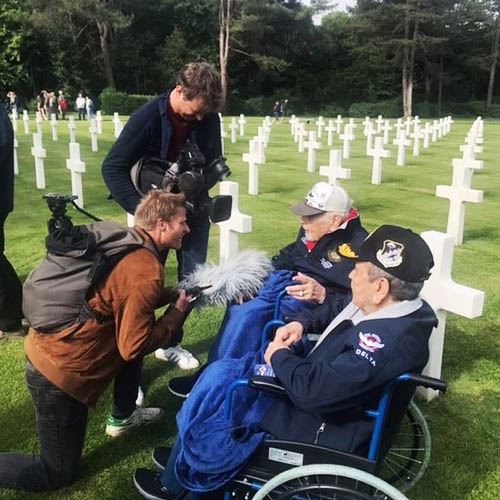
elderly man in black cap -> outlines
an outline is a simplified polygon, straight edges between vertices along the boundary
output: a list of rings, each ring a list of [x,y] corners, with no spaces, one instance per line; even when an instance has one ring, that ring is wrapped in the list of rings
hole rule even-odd
[[[395,226],[386,225],[378,228],[368,236],[359,248],[338,248],[339,253],[357,262],[351,274],[352,300],[333,320],[326,305],[300,315],[277,331],[274,340],[269,343],[264,357],[283,386],[288,398],[274,398],[256,422],[245,422],[249,433],[263,431],[279,439],[309,442],[360,455],[366,454],[374,421],[366,418],[360,409],[374,407],[385,385],[400,374],[407,372],[421,373],[429,357],[428,339],[437,322],[433,309],[419,297],[419,293],[433,266],[432,254],[422,238],[410,230]],[[209,455],[227,444],[222,440],[214,444],[210,417],[189,427],[190,440],[198,449],[191,449],[182,431],[169,457],[163,475],[143,469],[137,469],[134,480],[139,492],[149,499],[172,499],[184,488],[192,491],[193,480],[202,477],[213,487],[219,487],[238,470],[222,471],[219,483],[204,475],[203,460],[210,461],[210,456],[203,457],[203,446]],[[316,344],[311,346],[303,334],[311,330],[321,334]],[[231,369],[226,359],[209,367],[199,380],[211,376],[219,363],[225,363],[226,370]],[[184,406],[177,418],[180,430],[185,424],[186,408]],[[197,485],[195,494],[191,492],[187,498],[198,498],[203,486]],[[153,457],[165,456],[165,448],[156,448]],[[244,447],[245,443],[234,442],[232,446]],[[188,402],[201,386],[196,385]],[[190,461],[194,455],[197,459],[196,466]],[[232,421],[234,430],[241,423]],[[230,382],[219,380],[221,386]]]

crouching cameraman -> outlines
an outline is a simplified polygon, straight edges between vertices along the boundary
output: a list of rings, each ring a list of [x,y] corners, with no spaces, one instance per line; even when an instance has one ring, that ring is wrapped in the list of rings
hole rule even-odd
[[[165,162],[175,163],[188,140],[199,147],[208,168],[222,158],[220,130],[220,121],[217,113],[222,105],[222,88],[219,74],[208,63],[188,63],[178,73],[175,87],[142,106],[130,118],[125,127],[107,155],[102,166],[102,172],[105,182],[113,197],[126,211],[133,215],[142,195],[134,187],[130,173],[133,166],[144,157],[153,157]],[[192,271],[197,264],[204,263],[206,259],[210,224],[207,210],[195,210],[188,215],[189,234],[183,240],[182,247],[177,253],[179,281]],[[173,341],[173,347],[156,350],[156,357],[175,362],[182,369],[196,368],[199,364],[198,360],[178,345],[182,339],[182,329]],[[202,184],[201,188],[197,194],[200,199],[208,199],[208,190],[230,173],[227,171]],[[215,169],[205,168],[207,172]]]

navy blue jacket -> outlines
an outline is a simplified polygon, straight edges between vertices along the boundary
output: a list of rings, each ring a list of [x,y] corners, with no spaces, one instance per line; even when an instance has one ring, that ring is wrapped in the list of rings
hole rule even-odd
[[[128,212],[133,214],[141,197],[134,187],[130,178],[130,171],[132,167],[141,157],[148,156],[166,158],[172,131],[167,115],[167,106],[170,92],[160,95],[142,106],[135,112],[131,116],[120,135],[108,153],[102,165],[102,173],[104,180],[114,199]],[[208,164],[215,158],[222,155],[220,129],[220,121],[217,114],[208,114],[201,122],[194,121],[191,126],[189,138],[196,143],[204,154]]]
[[[310,253],[305,243],[304,231],[301,227],[297,240],[282,249],[277,256],[273,257],[272,262],[274,268],[278,270],[283,269],[301,272],[313,278],[327,289],[328,295],[336,292],[344,295],[350,293],[350,280],[348,276],[354,266],[355,262],[340,255],[337,251],[339,246],[346,243],[358,247],[368,234],[361,224],[359,215],[343,223],[336,231],[322,237]]]
[[[0,105],[0,214],[5,214],[10,213],[13,209],[14,187],[14,156],[13,143],[14,135],[12,125],[6,111]]]
[[[364,409],[376,407],[383,387],[388,381],[405,372],[421,372],[429,357],[428,342],[432,329],[438,323],[433,310],[426,302],[416,299],[416,301],[405,301],[380,310],[357,321],[351,315],[360,309],[351,302],[336,319],[338,323],[328,335],[312,350],[306,347],[303,353],[283,348],[275,352],[271,359],[273,369],[283,385],[290,399],[276,401],[262,420],[260,426],[278,438],[316,443],[351,453],[362,455],[366,454],[374,420],[365,417]]]

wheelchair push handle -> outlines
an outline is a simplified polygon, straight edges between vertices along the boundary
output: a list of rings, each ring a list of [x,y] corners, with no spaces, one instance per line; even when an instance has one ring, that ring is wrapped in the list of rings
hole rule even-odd
[[[423,387],[437,390],[443,393],[445,393],[447,389],[447,383],[443,380],[428,376],[419,374],[411,373],[406,373],[397,378],[400,379],[398,380],[411,382],[419,386],[423,386]]]

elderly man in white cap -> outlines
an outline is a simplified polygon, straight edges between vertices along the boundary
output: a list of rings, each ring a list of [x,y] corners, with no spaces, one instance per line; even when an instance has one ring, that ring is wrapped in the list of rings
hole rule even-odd
[[[308,193],[304,201],[292,206],[291,210],[300,217],[301,228],[297,240],[282,249],[272,260],[274,270],[257,297],[240,305],[236,304],[229,306],[221,327],[210,350],[208,362],[224,358],[240,358],[250,351],[256,352],[260,346],[260,335],[264,326],[273,316],[275,298],[285,287],[288,295],[282,302],[281,315],[284,316],[328,302],[333,312],[341,310],[344,304],[350,300],[350,281],[348,277],[354,266],[353,261],[340,254],[337,249],[341,248],[348,252],[352,245],[360,245],[368,233],[361,226],[359,214],[347,192],[341,187],[319,181]],[[172,394],[186,398],[204,367],[195,374],[171,379],[168,386]]]

